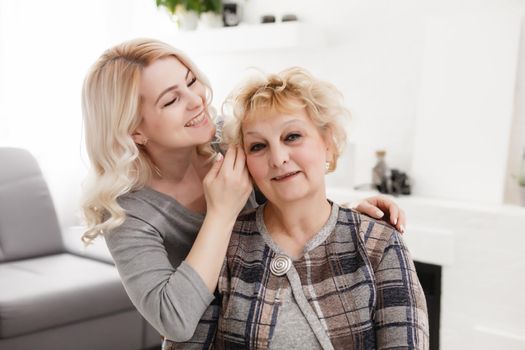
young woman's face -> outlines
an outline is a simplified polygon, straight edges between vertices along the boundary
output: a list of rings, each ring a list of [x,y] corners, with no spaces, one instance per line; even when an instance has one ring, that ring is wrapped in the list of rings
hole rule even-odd
[[[142,122],[134,133],[135,142],[142,143],[144,138],[148,139],[147,145],[148,149],[169,150],[196,146],[210,141],[215,132],[215,127],[211,121],[207,108],[205,95],[206,91],[205,87],[187,67],[174,57],[167,57],[155,61],[142,71],[140,89]]]
[[[279,203],[300,200],[313,195],[325,194],[325,164],[330,155],[329,149],[322,135],[307,114],[306,110],[302,109],[289,114],[273,113],[262,116],[258,116],[242,124],[243,143],[247,158],[247,165],[253,180],[270,202]]]

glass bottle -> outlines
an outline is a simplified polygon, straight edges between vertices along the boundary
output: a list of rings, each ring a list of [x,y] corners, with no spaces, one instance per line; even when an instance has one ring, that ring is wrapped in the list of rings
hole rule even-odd
[[[388,176],[389,169],[385,161],[386,151],[382,150],[378,150],[376,153],[377,161],[375,165],[372,170],[372,181],[373,187],[380,191],[382,193],[388,193],[388,188],[387,184]]]

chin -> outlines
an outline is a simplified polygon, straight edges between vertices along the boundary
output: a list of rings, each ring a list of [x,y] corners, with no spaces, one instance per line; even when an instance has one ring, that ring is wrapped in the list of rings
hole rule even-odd
[[[269,200],[276,203],[289,203],[303,200],[307,198],[307,194],[303,192],[299,192],[293,191],[291,192],[285,193],[281,193],[278,195],[267,199]]]

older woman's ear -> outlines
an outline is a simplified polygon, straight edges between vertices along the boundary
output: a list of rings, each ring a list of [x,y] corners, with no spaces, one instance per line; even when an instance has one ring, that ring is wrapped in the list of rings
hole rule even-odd
[[[321,131],[321,135],[323,139],[326,146],[326,171],[327,173],[335,171],[337,163],[336,154],[336,147],[333,138],[333,134],[331,128],[327,128]]]

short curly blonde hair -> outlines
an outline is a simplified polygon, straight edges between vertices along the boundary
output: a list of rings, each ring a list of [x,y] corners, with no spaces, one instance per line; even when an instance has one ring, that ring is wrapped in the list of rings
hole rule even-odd
[[[232,92],[223,105],[222,112],[227,118],[223,132],[223,136],[226,143],[243,145],[242,126],[243,122],[250,120],[268,112],[290,113],[304,108],[313,122],[318,128],[321,134],[332,148],[333,158],[330,162],[330,172],[336,169],[337,161],[346,143],[346,133],[342,121],[350,119],[350,111],[344,106],[342,94],[334,85],[317,79],[306,70],[299,67],[292,67],[275,74],[267,74],[261,73],[251,77]]]

